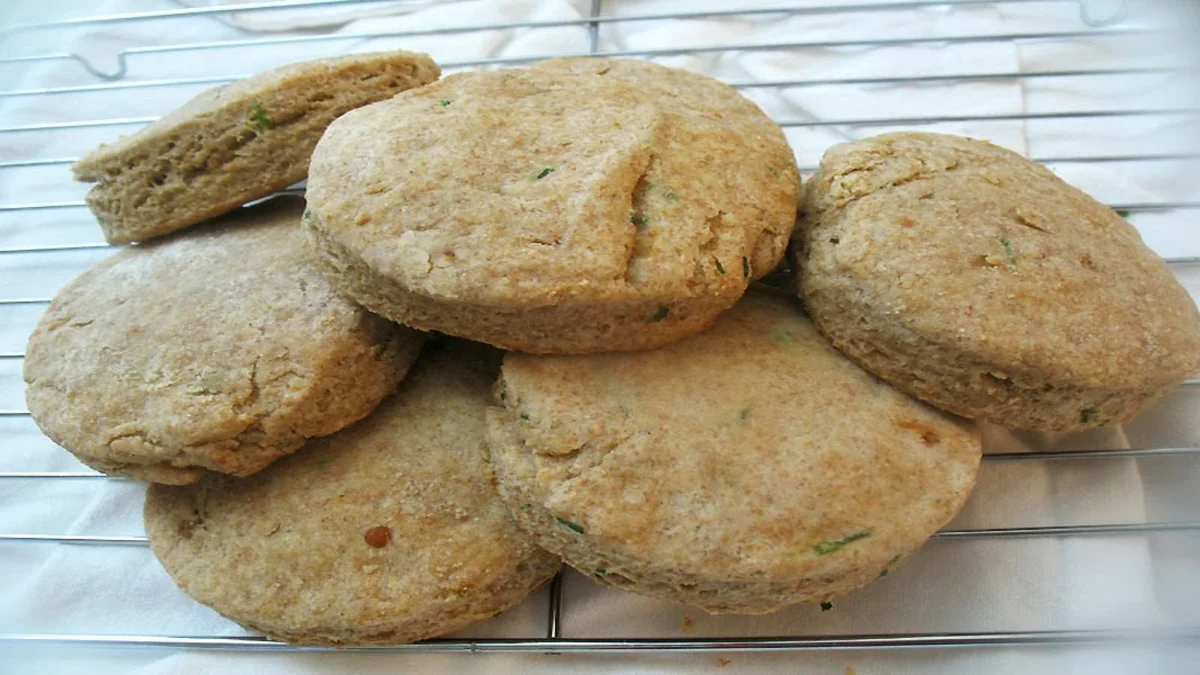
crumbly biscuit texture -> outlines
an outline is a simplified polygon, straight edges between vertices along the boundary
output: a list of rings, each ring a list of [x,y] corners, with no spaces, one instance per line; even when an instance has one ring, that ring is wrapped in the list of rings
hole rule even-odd
[[[141,241],[192,225],[282,189],[306,177],[311,153],[326,126],[345,112],[436,80],[441,71],[426,54],[399,51],[350,55],[288,65],[240,81],[206,90],[153,124],[85,155],[72,166],[77,180],[96,183],[86,199],[110,243]]]
[[[556,572],[562,563],[518,531],[492,487],[484,449],[484,415],[500,356],[473,346],[432,344],[398,393],[362,423],[321,440],[249,479],[209,476],[195,486],[151,486],[145,508],[146,529],[153,552],[185,593],[247,627],[285,641],[316,645],[401,644],[457,630],[515,605]]]
[[[308,261],[298,224],[303,200],[285,197],[233,214],[195,231],[119,251],[62,288],[30,338],[24,369],[28,407],[45,434],[97,470],[155,482],[182,484],[197,481],[206,470],[246,476],[300,447],[310,437],[327,435],[362,418],[394,389],[418,353],[425,335],[374,316],[338,294]]]
[[[405,324],[456,334],[510,349],[537,352],[587,352],[653,348],[702,330],[742,294],[751,280],[767,273],[778,263],[794,224],[799,182],[794,160],[779,128],[751,103],[728,87],[698,75],[645,63],[604,61],[550,64],[539,68],[461,74],[347,114],[329,128],[314,154],[309,188],[312,230],[318,256],[335,285],[373,310]]]
[[[1114,211],[1058,178],[1051,171],[1008,150],[978,140],[928,133],[895,133],[830,148],[805,190],[801,222],[793,241],[792,260],[802,298],[820,330],[844,353],[898,388],[948,411],[1010,427],[1065,431],[1128,421],[1200,367],[1200,312],[1164,262],[1144,245],[1136,230]]]
[[[928,407],[883,384],[832,350],[785,293],[753,290],[707,332],[652,352],[575,356],[507,355],[497,390],[500,405],[489,410],[489,445],[500,491],[521,527],[575,568],[605,584],[718,612],[763,613],[794,603],[823,601],[868,583],[914,551],[959,510],[973,486],[982,450],[974,426]]]

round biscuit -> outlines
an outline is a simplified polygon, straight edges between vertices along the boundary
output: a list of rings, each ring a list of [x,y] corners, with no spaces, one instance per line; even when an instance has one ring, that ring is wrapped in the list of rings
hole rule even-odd
[[[791,254],[801,296],[817,327],[847,356],[899,389],[950,412],[1012,428],[1066,431],[1128,421],[1200,368],[1200,312],[1166,264],[1143,243],[1137,231],[1117,213],[1018,154],[983,141],[930,133],[895,133],[841,145],[827,151],[815,176],[807,184]]]
[[[556,573],[562,563],[518,531],[493,488],[484,450],[484,416],[500,356],[471,345],[431,343],[397,393],[360,424],[309,444],[304,450],[247,479],[212,475],[192,487],[150,486],[144,517],[152,551],[184,592],[249,629],[297,644],[339,646],[406,643],[454,631],[514,606]]]
[[[206,470],[246,476],[300,447],[310,437],[328,435],[366,416],[396,386],[419,351],[425,335],[383,320],[341,297],[306,259],[305,239],[298,226],[303,200],[287,197],[235,213],[191,233],[121,250],[61,288],[30,338],[24,365],[27,407],[43,432],[86,464],[110,474],[172,484],[194,483]]]
[[[76,180],[95,183],[86,200],[110,244],[143,241],[196,224],[288,187],[306,177],[311,153],[325,128],[344,112],[436,80],[441,71],[427,55],[402,50],[339,56],[285,65],[245,79],[207,89],[158,120],[131,134],[90,151],[71,166]]]
[[[544,354],[651,349],[699,332],[739,298],[751,280],[770,272],[779,262],[794,224],[800,182],[794,160],[780,129],[735,90],[701,76],[648,63],[595,61],[457,75],[347,114],[330,126],[314,153],[308,188],[310,214],[306,218],[323,268],[337,287],[374,311],[406,325],[453,334],[510,349]]]
[[[973,486],[981,456],[980,436],[971,424],[943,414],[888,387],[841,356],[821,338],[790,297],[781,291],[752,290],[707,332],[661,349],[640,353],[575,356],[507,355],[497,388],[501,406],[489,409],[488,440],[500,492],[520,526],[573,567],[605,584],[718,612],[765,613],[793,603],[823,601],[867,584],[914,551],[959,511]]]

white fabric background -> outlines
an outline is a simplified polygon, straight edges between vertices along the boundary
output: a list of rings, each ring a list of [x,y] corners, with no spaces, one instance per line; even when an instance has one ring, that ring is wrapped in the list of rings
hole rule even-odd
[[[767,617],[720,617],[604,589],[577,575],[567,577],[565,629],[567,637],[866,634],[1196,625],[1200,620],[1196,535],[934,541],[917,558],[867,589],[839,600],[829,613],[807,605]],[[1152,652],[1125,647],[753,654],[594,655],[244,654],[4,645],[0,672],[199,673],[247,669],[266,673],[399,672],[726,672],[897,673],[1123,673],[1196,672],[1200,653],[1194,646]],[[245,632],[179,593],[145,548],[0,544],[0,633],[237,635]],[[117,50],[158,45],[326,34],[374,34],[467,24],[570,19],[588,15],[588,0],[397,2],[25,32],[0,40],[0,56],[76,51],[103,71],[115,70]],[[1132,460],[985,462],[977,492],[953,528],[1186,520],[1195,516],[1199,460]],[[1010,80],[948,84],[755,88],[744,91],[779,120],[859,119],[1159,107],[1184,103],[1192,89],[1161,76]],[[1162,64],[1172,60],[1172,49],[1139,49],[1132,39],[1071,41],[713,52],[658,59],[736,82],[1050,70]],[[1080,30],[1079,12],[1072,2],[892,11],[614,23],[600,27],[600,51],[646,50],[723,45]],[[428,51],[442,64],[587,52],[587,28],[571,26],[445,35],[367,38],[129,55],[127,81],[243,75],[286,62],[348,52],[400,47]],[[131,482],[102,480],[0,482],[0,533],[141,534],[141,487]],[[985,137],[1036,157],[1182,152],[1193,146],[1179,118],[1126,118],[947,123],[933,129]],[[1082,435],[1017,434],[986,428],[988,452],[1200,445],[1200,389],[1183,390],[1132,426]],[[0,126],[160,115],[208,84],[0,98]],[[1055,164],[1061,175],[1110,203],[1195,199],[1194,162]],[[107,251],[0,255],[0,297],[45,297]],[[100,241],[98,229],[84,209],[0,212],[0,247]],[[99,142],[137,127],[127,126],[0,133],[0,161],[74,157]],[[80,470],[82,466],[39,434],[28,418],[0,418],[0,471]],[[87,188],[71,182],[65,164],[0,171],[0,205],[79,200]],[[0,90],[97,84],[75,61],[0,63]],[[1189,212],[1132,216],[1151,246],[1164,256],[1200,256],[1200,239]],[[889,129],[881,126],[786,129],[801,166],[812,167],[829,144]],[[474,636],[535,637],[544,629],[545,592],[510,613],[465,633]],[[0,352],[21,352],[42,307],[0,307]],[[608,0],[604,15],[637,15],[738,7],[738,3]],[[20,360],[0,360],[0,410],[23,409]],[[110,0],[93,9],[97,14],[178,7],[165,0]],[[1178,266],[1193,295],[1200,291],[1197,267]],[[773,3],[790,7],[838,4],[828,0]]]

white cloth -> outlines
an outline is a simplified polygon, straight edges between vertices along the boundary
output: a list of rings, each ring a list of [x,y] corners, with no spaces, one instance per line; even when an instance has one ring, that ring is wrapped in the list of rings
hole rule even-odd
[[[868,588],[836,601],[832,612],[805,605],[766,617],[718,617],[602,588],[573,573],[567,578],[564,627],[566,637],[674,637],[1012,631],[1193,624],[1198,620],[1194,535],[932,541],[918,557]],[[1148,652],[1133,649],[1031,648],[842,652],[631,655],[279,654],[5,645],[0,672],[203,673],[245,669],[263,673],[520,672],[754,672],[873,673],[1085,673],[1194,672],[1200,654],[1194,647]],[[0,543],[0,633],[240,635],[246,632],[180,593],[144,547],[93,547]],[[0,44],[2,55],[75,51],[106,73],[116,70],[118,50],[169,44],[313,35],[353,36],[458,25],[571,19],[588,16],[589,1],[471,0],[449,3],[387,2],[151,22],[116,23],[20,34]],[[952,529],[1182,519],[1192,518],[1197,459],[985,462],[976,493]],[[744,91],[779,120],[899,118],[1159,107],[1175,103],[1184,89],[1161,77],[1137,76],[748,89]],[[600,24],[597,47],[603,52],[704,46],[1081,30],[1074,2],[1041,3],[829,14],[769,15]],[[1131,52],[1127,41],[1084,38],[1069,41],[707,52],[659,59],[735,82],[1061,70],[1165,63],[1164,53]],[[296,59],[399,47],[427,51],[442,63],[586,53],[588,28],[577,25],[423,36],[355,38],[197,51],[130,54],[125,81],[244,75]],[[0,483],[0,533],[141,534],[141,487],[128,481],[40,480]],[[1184,151],[1176,118],[1127,118],[939,123],[928,128],[989,138],[1036,157]],[[1200,445],[1200,390],[1180,392],[1133,426],[1081,435],[1017,434],[986,428],[987,451]],[[207,84],[0,98],[0,126],[158,116]],[[1109,203],[1194,199],[1197,187],[1177,161],[1056,165],[1061,175]],[[0,297],[47,297],[106,251],[0,255]],[[99,231],[84,209],[0,212],[0,247],[100,241]],[[137,125],[0,133],[0,161],[72,157]],[[0,418],[0,471],[79,470],[83,467],[41,435],[28,418]],[[0,204],[79,200],[86,190],[60,165],[0,170]],[[6,91],[97,83],[76,61],[60,60],[0,66],[0,84]],[[1133,215],[1149,244],[1164,256],[1200,256],[1200,237],[1184,213]],[[537,637],[544,631],[545,591],[515,610],[463,634],[476,636]],[[790,127],[786,130],[801,165],[812,167],[828,145],[888,127]],[[42,307],[4,305],[0,310],[0,352],[19,352]],[[736,7],[738,3],[607,0],[606,17]],[[0,409],[23,409],[20,360],[0,360]],[[109,0],[95,10],[98,14],[173,7],[163,1]],[[1200,291],[1197,269],[1177,267],[1194,294]],[[834,4],[810,0],[773,3],[790,7]]]

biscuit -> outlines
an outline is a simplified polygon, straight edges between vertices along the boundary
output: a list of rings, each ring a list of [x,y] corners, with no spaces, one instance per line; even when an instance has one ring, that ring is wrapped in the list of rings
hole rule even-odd
[[[420,349],[424,334],[386,322],[338,295],[306,259],[304,237],[297,226],[303,203],[299,198],[283,198],[237,212],[191,232],[119,251],[66,285],[50,305],[30,339],[24,366],[27,406],[44,433],[88,465],[106,473],[171,484],[193,483],[207,471],[246,476],[300,447],[307,438],[329,434],[366,416],[398,383]]]
[[[288,65],[241,81],[206,90],[153,124],[113,143],[102,145],[77,161],[72,168],[78,181],[97,182],[86,198],[109,243],[141,241],[187,227],[273,193],[305,178],[311,153],[323,130],[336,118],[347,111],[436,80],[441,71],[425,54],[398,51],[351,55]]]
[[[788,293],[753,289],[705,333],[657,350],[637,353],[564,356],[507,355],[496,391],[502,406],[489,409],[488,440],[500,492],[520,526],[548,550],[601,583],[718,612],[765,613],[793,603],[823,601],[869,583],[914,551],[961,508],[975,482],[982,446],[973,425],[941,413],[886,386],[837,353],[817,333]]]
[[[896,133],[836,146],[825,154],[818,172],[807,184],[791,257],[802,298],[819,330],[844,354],[897,388],[944,410],[1014,428],[1067,431],[1127,421],[1200,368],[1200,313],[1165,263],[1145,246],[1136,230],[1115,212],[1058,178],[1049,170],[1010,151],[982,141],[940,134]]]
[[[211,475],[196,485],[183,487],[153,486],[148,491],[144,516],[151,549],[178,585],[193,598],[252,630],[289,642],[316,645],[400,644],[450,632],[510,608],[555,574],[562,563],[519,532],[493,489],[484,450],[484,417],[500,355],[483,353],[479,346],[431,344],[397,393],[360,424],[310,444],[302,451],[245,480]]]
[[[305,218],[319,260],[334,285],[372,310],[406,325],[462,336],[508,349],[542,353],[575,353],[651,349],[701,331],[740,297],[751,280],[769,273],[780,260],[795,221],[799,181],[794,159],[778,126],[731,88],[697,75],[640,61],[552,62],[545,67],[452,75],[437,83],[352,112],[331,125],[314,153],[308,191],[310,214]]]

